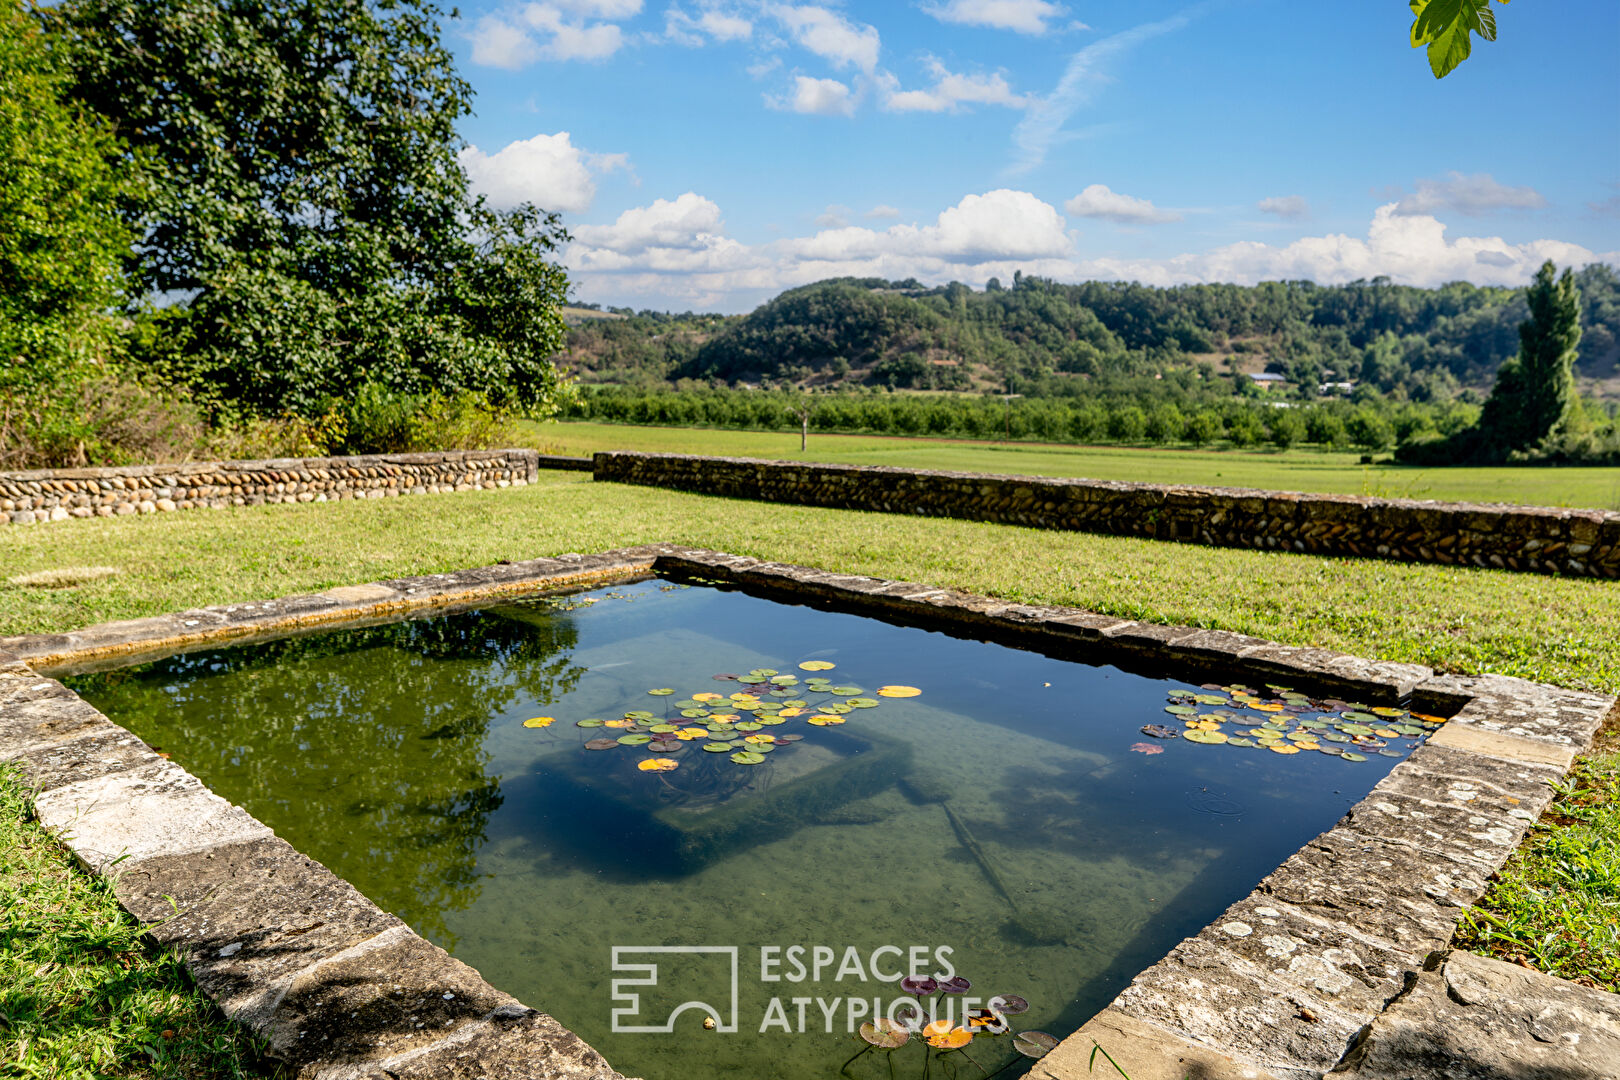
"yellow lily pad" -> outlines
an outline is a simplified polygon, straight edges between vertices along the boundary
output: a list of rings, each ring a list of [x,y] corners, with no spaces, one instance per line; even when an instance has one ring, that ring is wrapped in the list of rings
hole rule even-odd
[[[1299,753],[1301,748],[1295,744],[1278,742],[1269,747],[1273,752],[1281,754],[1295,754]]]
[[[672,771],[677,768],[679,764],[676,760],[669,758],[649,758],[638,763],[637,768],[642,771],[655,772],[665,772]]]
[[[1227,742],[1228,736],[1222,732],[1208,730],[1196,729],[1187,732],[1184,736],[1189,741],[1206,744],[1222,744]]]
[[[552,717],[534,717],[523,722],[523,726],[527,728],[545,728],[550,726],[557,721]]]
[[[836,665],[831,662],[819,660],[801,662],[798,666],[800,670],[811,671],[824,671],[834,669]]]
[[[900,698],[919,696],[922,690],[914,687],[899,685],[880,686],[876,692],[880,697]]]

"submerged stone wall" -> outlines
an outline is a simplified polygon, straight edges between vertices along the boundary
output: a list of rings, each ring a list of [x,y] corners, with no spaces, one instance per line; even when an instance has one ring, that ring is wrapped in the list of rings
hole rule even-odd
[[[805,464],[734,458],[624,452],[596,453],[594,479],[774,502],[945,517],[1226,546],[1393,559],[1611,578],[1620,577],[1620,512],[1386,499],[1352,496],[1022,476],[1008,476],[864,466]]]
[[[0,525],[233,506],[375,498],[525,486],[537,478],[542,456],[527,448],[318,458],[254,460],[0,473]]]

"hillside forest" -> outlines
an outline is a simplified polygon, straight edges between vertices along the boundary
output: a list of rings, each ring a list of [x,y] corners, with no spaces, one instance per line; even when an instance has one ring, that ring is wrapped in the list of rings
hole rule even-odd
[[[1017,273],[1010,284],[926,286],[914,280],[836,279],[790,290],[743,316],[572,307],[564,364],[587,391],[567,414],[598,419],[737,427],[798,427],[807,420],[810,429],[1091,441],[1249,445],[1311,443],[1379,450],[1455,434],[1475,423],[1503,364],[1519,353],[1530,290],[1452,283],[1433,290],[1399,285],[1382,278],[1329,287],[1302,281],[1157,287],[1102,281],[1069,284]],[[1620,276],[1608,265],[1591,265],[1572,274],[1581,325],[1571,365],[1581,391],[1562,439],[1526,456],[1541,460],[1601,460],[1613,441],[1616,405],[1620,398]]]

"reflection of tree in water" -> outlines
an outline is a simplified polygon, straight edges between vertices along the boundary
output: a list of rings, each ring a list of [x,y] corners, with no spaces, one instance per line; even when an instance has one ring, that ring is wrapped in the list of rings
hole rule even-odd
[[[578,636],[569,615],[557,614],[517,621],[491,614],[473,613],[188,654],[139,666],[67,680],[80,694],[191,769],[223,797],[240,803],[305,853],[319,860],[420,931],[448,940],[442,913],[467,906],[477,894],[476,856],[490,816],[502,803],[499,777],[485,775],[489,757],[483,742],[492,718],[527,697],[542,706],[571,691],[584,671],[570,662]]]

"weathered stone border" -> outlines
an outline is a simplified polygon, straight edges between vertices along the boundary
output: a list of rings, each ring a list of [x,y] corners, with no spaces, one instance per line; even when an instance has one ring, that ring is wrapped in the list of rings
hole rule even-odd
[[[772,502],[969,519],[1035,527],[1142,537],[1224,546],[1380,558],[1609,578],[1620,577],[1620,512],[1444,502],[1259,490],[771,461],[753,459],[618,451],[595,454],[594,479]]]
[[[547,1015],[526,1008],[429,943],[40,671],[296,632],[328,624],[466,607],[496,597],[582,587],[659,572],[732,582],[778,596],[999,639],[1061,657],[1210,668],[1251,680],[1281,678],[1379,701],[1406,700],[1455,717],[1385,778],[1340,823],[1294,855],[1219,919],[1147,971],[1030,1074],[1048,1080],[1087,1078],[1094,1038],[1137,1080],[1169,1077],[1315,1078],[1335,1066],[1368,1025],[1451,936],[1455,923],[1551,799],[1550,785],[1590,743],[1615,699],[1506,678],[1439,676],[1421,666],[1364,660],[1325,650],[1283,646],[1232,633],[1147,624],[1065,608],[1018,604],[923,585],[832,573],[669,545],[653,545],[590,556],[571,555],[103,625],[67,634],[0,638],[0,759],[20,763],[36,789],[35,809],[91,869],[110,878],[122,904],[183,956],[206,993],[310,1077],[536,1076],[618,1078],[601,1057]]]
[[[336,457],[197,462],[185,464],[0,472],[0,525],[247,505],[332,501],[526,486],[537,479],[539,468],[590,470],[590,459],[540,455],[528,448]]]

